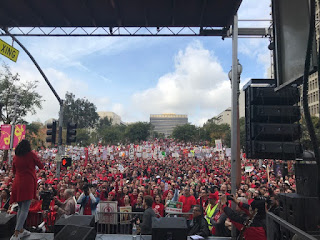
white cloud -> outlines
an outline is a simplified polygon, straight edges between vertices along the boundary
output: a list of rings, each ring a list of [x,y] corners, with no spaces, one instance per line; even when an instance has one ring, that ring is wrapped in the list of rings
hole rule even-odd
[[[139,109],[146,117],[153,113],[167,113],[188,114],[189,121],[195,124],[199,124],[204,122],[204,120],[212,117],[229,107],[231,99],[231,87],[227,75],[223,70],[218,60],[213,53],[203,48],[202,44],[198,41],[195,41],[183,51],[179,51],[174,60],[175,64],[175,71],[160,77],[156,86],[134,94],[132,98],[133,100],[134,109]]]
[[[21,61],[15,65],[11,65],[11,71],[14,73],[18,72],[20,76],[21,82],[32,81],[38,80],[37,92],[42,96],[42,109],[38,109],[36,114],[34,115],[29,114],[26,119],[28,121],[39,121],[39,120],[43,122],[51,118],[58,118],[59,112],[59,105],[58,101],[43,78],[33,64],[29,62],[25,61]],[[65,93],[68,91],[73,93],[77,96],[78,95],[83,96],[84,94],[83,90],[88,88],[88,85],[86,83],[70,77],[68,75],[53,68],[48,68],[46,69],[42,69],[43,71],[61,99],[64,99]]]
[[[112,108],[111,108],[113,112],[114,112],[118,115],[121,116],[121,117],[123,121],[123,117],[125,117],[125,110],[123,105],[119,103],[114,103],[116,104],[113,104]]]
[[[271,18],[271,7],[270,9],[271,0],[243,0],[240,7],[238,12],[238,16],[239,20],[246,20],[250,19],[259,20],[270,20]],[[239,27],[268,27],[270,26],[270,22],[268,21],[240,21],[239,23]]]

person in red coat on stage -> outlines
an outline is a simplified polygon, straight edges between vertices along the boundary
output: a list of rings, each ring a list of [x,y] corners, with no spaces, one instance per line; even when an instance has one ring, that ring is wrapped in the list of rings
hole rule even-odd
[[[30,232],[22,228],[27,217],[29,210],[31,200],[36,198],[37,185],[37,181],[35,169],[35,166],[38,166],[41,170],[44,166],[40,161],[35,153],[32,152],[30,144],[28,140],[22,140],[17,146],[15,150],[15,155],[13,159],[13,172],[15,175],[14,181],[12,187],[12,192],[10,200],[10,204],[11,203],[17,202],[19,206],[17,216],[17,220],[14,235],[9,240],[18,240],[26,236],[30,235]]]

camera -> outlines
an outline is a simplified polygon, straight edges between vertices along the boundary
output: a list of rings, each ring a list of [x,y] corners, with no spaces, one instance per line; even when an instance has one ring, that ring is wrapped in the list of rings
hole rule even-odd
[[[234,196],[232,195],[227,195],[227,199],[229,202],[229,200],[233,201]]]
[[[39,193],[40,197],[40,199],[42,199],[43,200],[42,205],[42,210],[49,210],[51,200],[52,202],[54,195],[55,194],[51,191],[43,191]]]

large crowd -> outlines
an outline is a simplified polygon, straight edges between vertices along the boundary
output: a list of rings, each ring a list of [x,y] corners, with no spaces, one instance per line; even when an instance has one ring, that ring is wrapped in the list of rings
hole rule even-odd
[[[230,202],[234,202],[246,213],[250,206],[265,201],[264,208],[257,204],[258,213],[263,217],[262,212],[271,211],[278,214],[279,209],[278,194],[282,192],[295,192],[295,179],[290,162],[286,162],[288,171],[282,171],[284,163],[268,160],[254,160],[246,159],[245,154],[241,154],[241,181],[235,196],[229,196],[231,192],[231,167],[229,149],[211,147],[206,143],[195,145],[178,142],[170,139],[142,142],[137,145],[132,144],[111,146],[93,145],[86,147],[72,146],[66,147],[65,152],[72,160],[71,166],[62,167],[58,177],[56,158],[58,150],[54,148],[40,149],[34,151],[43,165],[42,169],[37,167],[36,171],[37,191],[37,199],[32,200],[29,212],[36,212],[44,210],[43,199],[44,194],[49,192],[51,201],[45,208],[51,212],[55,222],[63,214],[70,215],[77,211],[81,214],[88,215],[96,215],[99,210],[98,203],[104,201],[116,201],[118,207],[131,206],[133,212],[144,212],[146,203],[154,212],[157,217],[167,216],[166,207],[172,201],[182,202],[182,212],[191,214],[186,216],[190,225],[190,234],[225,236],[230,236],[231,224],[237,225],[238,220],[230,208]],[[11,213],[16,213],[16,205],[10,199],[14,177],[14,168],[6,161],[0,161],[0,168],[0,210]],[[146,226],[142,219],[137,218],[135,223]]]

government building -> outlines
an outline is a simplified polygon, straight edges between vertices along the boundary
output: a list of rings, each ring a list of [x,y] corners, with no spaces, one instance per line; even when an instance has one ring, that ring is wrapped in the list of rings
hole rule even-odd
[[[150,122],[153,127],[154,127],[154,131],[163,134],[167,137],[171,135],[175,127],[178,126],[184,125],[188,123],[188,117],[187,115],[173,114],[151,114],[150,117]]]

